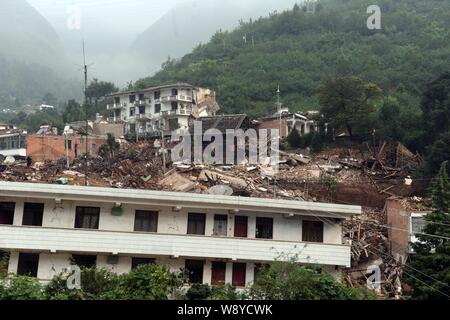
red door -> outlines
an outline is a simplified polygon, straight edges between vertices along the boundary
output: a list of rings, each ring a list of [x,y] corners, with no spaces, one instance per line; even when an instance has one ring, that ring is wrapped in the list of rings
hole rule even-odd
[[[211,285],[224,285],[225,283],[226,263],[224,262],[212,262],[212,270],[211,281]]]
[[[234,236],[235,237],[240,237],[245,238],[247,237],[248,223],[248,217],[246,216],[235,216]]]
[[[245,287],[246,281],[246,264],[244,263],[233,263],[232,283],[233,287]]]

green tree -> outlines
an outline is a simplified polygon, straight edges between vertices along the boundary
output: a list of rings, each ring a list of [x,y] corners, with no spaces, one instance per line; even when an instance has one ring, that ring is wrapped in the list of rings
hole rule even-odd
[[[107,95],[111,93],[116,92],[119,90],[112,82],[99,81],[97,78],[94,78],[88,86],[86,90],[86,95],[89,101],[89,105],[94,106],[95,112],[99,112],[98,108],[99,104],[99,101]]]
[[[56,107],[58,102],[57,98],[51,93],[46,93],[43,98],[42,100],[44,104],[54,106]]]
[[[185,279],[183,273],[172,273],[164,266],[156,264],[139,265],[137,268],[126,274],[120,276],[118,284],[112,294],[116,299],[137,300],[167,300],[172,295],[176,295],[178,291],[184,283]]]
[[[331,275],[318,271],[317,269],[309,268],[300,265],[294,261],[284,262],[278,261],[261,268],[258,274],[258,281],[249,290],[249,298],[259,300],[342,300],[373,299],[375,295],[364,289],[349,288],[342,284],[337,282]]]
[[[108,133],[107,136],[107,143],[99,147],[99,155],[105,159],[114,159],[115,157],[118,153],[120,149],[120,145],[110,133]]]
[[[36,278],[29,277],[25,276],[11,275],[6,278],[0,280],[0,300],[43,300],[44,298],[43,287]]]
[[[250,288],[248,293],[250,298],[258,300],[345,300],[372,299],[376,296],[365,289],[349,288],[342,284],[337,282],[331,275],[314,268],[309,268],[299,265],[294,259],[286,262],[276,261],[267,266],[261,267],[258,273],[258,281]]]
[[[365,81],[356,77],[351,76],[349,77],[341,77],[327,81],[319,87],[318,94],[322,112],[326,121],[335,129],[346,128],[350,136],[363,132],[355,132],[354,128],[364,128],[364,124],[366,124],[369,116],[375,109],[373,100],[381,95],[382,91],[377,85]]]
[[[435,140],[442,134],[450,130],[450,72],[446,72],[435,80],[428,84],[422,98],[421,106],[423,113],[423,126],[426,127],[426,142],[431,143]]]
[[[416,235],[420,241],[412,244],[414,252],[410,257],[406,266],[405,282],[412,286],[413,290],[410,296],[415,299],[449,299],[450,295],[450,213],[450,183],[447,171],[448,162],[444,162],[441,166],[440,171],[432,183],[432,202],[433,212],[426,216],[427,223],[421,234]]]
[[[301,144],[300,135],[296,129],[293,129],[287,138],[287,142],[288,142],[290,147],[293,148],[297,148],[301,147]]]

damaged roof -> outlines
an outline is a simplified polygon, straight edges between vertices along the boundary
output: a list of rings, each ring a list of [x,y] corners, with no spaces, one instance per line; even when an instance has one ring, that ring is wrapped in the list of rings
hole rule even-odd
[[[230,115],[217,115],[215,116],[201,117],[194,120],[202,122],[202,135],[206,131],[210,129],[217,129],[223,133],[225,133],[227,129],[232,129],[234,130],[243,128],[247,128],[251,126],[249,118],[246,114],[234,114]],[[194,126],[190,125],[190,133],[194,135]]]

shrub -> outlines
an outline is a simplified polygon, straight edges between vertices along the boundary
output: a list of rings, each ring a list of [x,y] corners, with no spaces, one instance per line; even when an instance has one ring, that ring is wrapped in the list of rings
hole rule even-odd
[[[25,276],[11,275],[10,276],[0,281],[0,300],[42,300],[45,298],[42,286],[36,278],[29,277]]]

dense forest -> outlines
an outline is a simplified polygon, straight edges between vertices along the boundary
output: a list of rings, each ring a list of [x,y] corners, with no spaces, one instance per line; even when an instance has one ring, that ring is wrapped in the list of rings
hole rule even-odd
[[[222,109],[225,113],[245,112],[254,116],[264,115],[275,109],[276,86],[280,84],[283,103],[293,110],[318,109],[317,88],[323,80],[340,76],[353,75],[374,83],[383,89],[384,95],[393,95],[400,99],[402,107],[406,106],[413,112],[418,110],[419,98],[427,83],[435,79],[448,65],[450,58],[450,2],[443,0],[420,1],[416,0],[380,0],[382,30],[369,30],[365,23],[370,15],[366,11],[372,0],[323,0],[317,2],[314,14],[297,5],[292,10],[271,14],[270,17],[241,23],[240,27],[231,32],[217,32],[209,43],[199,45],[189,54],[177,61],[169,59],[155,75],[138,81],[137,88],[175,81],[187,81],[195,85],[211,87],[217,91]]]

